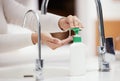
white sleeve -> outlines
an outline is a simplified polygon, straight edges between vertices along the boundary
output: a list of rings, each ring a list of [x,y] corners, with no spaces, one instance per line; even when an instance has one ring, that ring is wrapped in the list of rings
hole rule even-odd
[[[25,13],[30,9],[23,6],[23,5],[14,0],[3,0],[3,4],[5,16],[8,23],[11,23],[16,24],[21,26],[23,23],[23,21]],[[57,15],[51,14],[49,13],[46,15],[45,16],[41,15],[40,11],[36,10],[39,14],[40,18],[41,27],[43,28],[40,28],[44,31],[48,30],[46,31],[51,32],[61,31],[60,30],[58,26],[58,21],[61,17]],[[30,19],[30,17],[27,18],[28,22],[26,26],[30,29],[34,31],[35,31],[37,30],[36,21],[35,19]]]
[[[22,34],[1,34],[0,37],[0,52],[5,52],[14,50],[22,48],[28,46],[33,45],[32,41],[31,40],[31,33],[26,33]]]
[[[13,50],[25,47],[30,45],[34,45],[32,43],[31,37],[31,34],[30,33],[26,34],[21,34],[21,33],[19,34],[1,34],[0,37],[0,52],[4,52]],[[24,6],[20,4],[14,0],[2,0],[3,2],[4,14],[7,22],[12,24],[16,24],[17,25],[22,26],[23,22],[23,19],[25,14],[29,9],[24,7]],[[41,12],[37,10],[37,12],[38,12],[40,16],[40,20],[41,26],[43,30],[43,31],[48,30],[50,32],[54,32],[58,30],[58,31],[60,30],[58,26],[58,22],[59,18],[60,18],[62,17],[52,14],[50,14],[50,13],[44,16],[43,16],[39,13]],[[31,30],[35,31],[37,30],[36,25],[35,23],[37,22],[33,20],[31,22],[33,23],[27,23],[27,27]],[[28,21],[30,21],[29,19]]]

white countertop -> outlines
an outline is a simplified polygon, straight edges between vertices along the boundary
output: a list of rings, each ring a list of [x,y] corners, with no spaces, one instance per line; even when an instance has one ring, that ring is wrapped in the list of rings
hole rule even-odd
[[[112,65],[110,72],[98,72],[97,70],[93,70],[89,71],[84,75],[83,76],[71,77],[67,75],[63,76],[52,77],[50,78],[51,77],[47,78],[43,78],[45,79],[41,81],[120,81],[120,68],[119,70],[120,66],[120,62],[119,61],[115,61],[117,62],[113,63],[113,67]],[[9,78],[7,79],[0,79],[0,81],[35,81],[35,79],[33,78],[27,78],[26,79],[20,78],[22,79],[18,78],[14,79],[16,78]]]
[[[64,46],[54,51],[51,51],[48,47],[46,51],[46,49],[43,48],[46,48],[46,46],[43,46],[42,51],[43,49],[42,54],[43,53],[46,55],[42,57],[45,59],[44,69],[43,74],[44,72],[44,77],[43,81],[120,81],[120,61],[116,61],[113,63],[111,63],[111,68],[110,72],[99,72],[98,69],[98,61],[97,57],[88,57],[86,65],[87,65],[87,71],[85,75],[81,76],[74,77],[70,76],[69,75],[69,68],[68,66],[69,62],[68,58],[69,55],[68,46]],[[7,57],[3,55],[1,55],[0,59],[2,59],[0,63],[2,63],[0,70],[0,81],[35,81],[34,77],[30,78],[25,78],[22,76],[27,75],[34,75],[34,68],[35,70],[34,61],[37,55],[35,51],[36,49],[36,47],[32,48],[32,50],[28,52],[29,49],[27,49],[27,53],[24,49],[14,52],[10,52],[12,53],[12,56]],[[67,50],[65,51],[59,52],[62,50]],[[9,53],[4,54],[7,55],[9,55]],[[14,56],[15,54],[15,60],[13,56]],[[7,60],[8,58],[12,58],[8,60]],[[28,53],[25,55],[23,54]],[[10,63],[10,64],[7,63],[11,62]],[[9,65],[11,64],[12,66]],[[34,55],[35,53],[35,57]],[[24,62],[25,60],[25,64]],[[18,61],[18,65],[17,63]],[[24,57],[25,56],[27,57]],[[17,62],[14,62],[15,61]]]
[[[120,79],[120,61],[117,61],[113,63],[112,62],[111,66],[112,64],[110,72],[99,72],[97,66],[91,63],[88,67],[87,71],[85,75],[73,77],[74,76],[69,76],[69,70],[66,66],[60,67],[58,66],[54,67],[48,66],[50,67],[45,66],[44,68],[43,75],[44,73],[44,77],[43,81],[119,81]],[[23,78],[23,74],[30,75],[34,74],[33,73],[34,65],[32,64],[29,64],[25,65],[13,66],[13,68],[9,67],[3,69],[2,67],[0,70],[0,77],[1,77],[0,81],[35,81],[34,77],[32,78]]]

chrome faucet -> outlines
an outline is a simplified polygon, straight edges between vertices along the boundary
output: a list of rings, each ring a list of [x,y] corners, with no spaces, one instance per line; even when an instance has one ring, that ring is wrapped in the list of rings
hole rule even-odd
[[[38,59],[36,59],[36,69],[35,67],[36,73],[36,81],[41,81],[42,77],[43,79],[42,75],[43,61],[43,59],[41,57],[41,27],[39,14],[33,10],[28,10],[25,14],[24,18],[23,27],[25,26],[26,21],[26,17],[28,14],[29,13],[33,13],[37,21],[38,35]],[[44,0],[42,1],[41,10],[41,14],[46,14],[47,13],[47,9],[48,1],[50,0]]]
[[[28,13],[33,13],[37,20],[38,33],[38,51],[39,55],[38,53],[39,57],[38,55],[40,61],[41,59],[41,28],[40,19],[38,13],[36,13],[36,12],[32,10],[28,10],[25,14],[24,18],[23,27],[25,26],[26,21],[26,17]]]
[[[41,58],[41,28],[40,19],[38,13],[36,13],[36,12],[32,10],[28,10],[25,14],[24,19],[23,26],[24,28],[27,18],[26,20],[26,16],[30,13],[33,13],[37,21],[38,33],[38,51],[39,55],[38,53],[38,59],[36,59],[36,68],[35,68],[37,75],[36,73],[36,77],[37,81],[42,78],[38,75],[42,75],[43,61]]]
[[[41,5],[41,14],[46,14],[47,12],[47,8],[49,0],[43,0],[42,4]]]
[[[106,72],[110,71],[110,66],[108,61],[106,61],[105,56],[107,54],[106,47],[106,42],[104,30],[104,24],[102,10],[102,6],[100,0],[95,0],[96,4],[97,13],[98,17],[99,24],[99,28],[100,42],[100,46],[98,46],[98,52],[99,66],[99,71]]]

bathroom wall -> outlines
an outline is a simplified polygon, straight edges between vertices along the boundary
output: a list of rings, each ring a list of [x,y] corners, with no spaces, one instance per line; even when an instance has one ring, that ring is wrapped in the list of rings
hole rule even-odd
[[[83,23],[83,24],[85,27],[83,34],[84,41],[88,46],[89,52],[90,54],[88,55],[96,55],[96,40],[99,40],[97,39],[96,38],[96,30],[99,30],[95,28],[97,28],[96,21],[97,23],[97,16],[96,11],[95,0],[76,0],[76,13],[79,17]],[[120,35],[119,37],[120,32],[115,30],[120,30],[119,28],[120,28],[120,2],[119,0],[101,0],[101,1],[103,8],[103,13],[105,26],[105,30],[107,34],[108,37],[110,35],[114,37],[114,39],[115,41],[117,36],[117,41],[116,45],[117,45],[119,44],[120,40]],[[112,32],[109,32],[108,28],[109,29],[111,28]],[[116,24],[117,24],[115,28],[114,25]],[[120,49],[120,45],[118,46],[117,47],[117,48],[119,47]],[[110,34],[113,33],[112,35]],[[112,28],[110,27],[112,26]]]

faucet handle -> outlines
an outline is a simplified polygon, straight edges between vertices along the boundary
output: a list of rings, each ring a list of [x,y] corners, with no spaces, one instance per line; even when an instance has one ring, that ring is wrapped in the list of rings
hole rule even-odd
[[[102,61],[100,65],[99,66],[99,71],[102,72],[109,72],[110,70],[110,66],[108,62]]]
[[[108,37],[107,39],[106,37],[106,50],[105,59],[107,62],[111,62],[115,60],[115,56],[114,45],[113,38],[112,37]]]
[[[43,60],[37,59],[36,60],[35,70],[36,74],[36,81],[42,81],[44,79],[43,74]]]
[[[98,53],[101,54],[105,54],[106,53],[106,49],[105,46],[98,46]]]
[[[43,60],[42,59],[40,60],[41,59],[36,59],[36,71],[42,70],[43,66]]]

